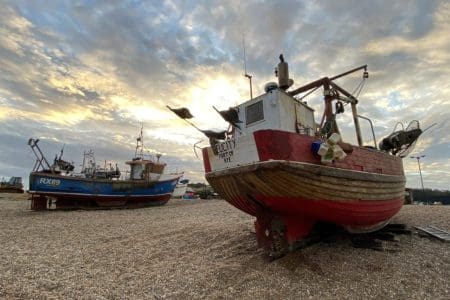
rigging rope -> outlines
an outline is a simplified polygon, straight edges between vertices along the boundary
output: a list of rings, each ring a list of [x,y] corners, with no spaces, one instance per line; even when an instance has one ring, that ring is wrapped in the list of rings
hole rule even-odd
[[[355,89],[352,94],[353,97],[358,98],[361,92],[363,87],[364,87],[365,81],[366,78],[363,78],[360,83],[359,83]],[[355,97],[355,93],[357,93],[356,95]]]
[[[317,87],[313,89],[301,97],[299,98],[295,98],[299,101],[301,101],[301,100],[309,95],[315,91],[320,87],[322,86],[317,86]]]

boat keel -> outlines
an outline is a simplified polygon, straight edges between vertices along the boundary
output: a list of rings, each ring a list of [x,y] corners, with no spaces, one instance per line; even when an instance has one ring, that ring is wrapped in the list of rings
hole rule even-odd
[[[268,254],[271,259],[276,259],[283,256],[290,251],[292,251],[302,246],[302,241],[311,231],[315,223],[314,221],[294,216],[279,216],[267,213],[262,213],[257,215],[257,218],[255,222],[255,227],[258,246],[263,248]]]
[[[108,209],[116,209],[140,208],[152,206],[159,206],[164,205],[170,200],[170,194],[156,197],[146,198],[142,197],[136,198],[130,197],[119,199],[120,198],[102,199],[91,197],[75,197],[70,195],[65,197],[56,197],[39,194],[33,194],[31,197],[31,210],[39,211],[55,209],[58,210],[70,210],[81,209],[85,210]]]

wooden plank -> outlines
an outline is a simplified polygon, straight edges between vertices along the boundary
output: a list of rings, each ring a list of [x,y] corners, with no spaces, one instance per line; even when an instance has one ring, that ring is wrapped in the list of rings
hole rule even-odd
[[[307,163],[295,162],[280,160],[267,161],[240,166],[224,170],[210,172],[206,174],[207,178],[243,173],[253,172],[259,169],[273,169],[282,168],[291,173],[307,174],[316,175],[320,175],[344,179],[354,180],[358,180],[362,182],[381,182],[402,183],[406,182],[405,177],[400,175],[390,175],[371,173],[359,171],[342,169],[321,165],[316,165]]]
[[[259,169],[254,172],[242,172],[238,174],[231,174],[220,177],[209,178],[211,183],[232,180],[240,183],[233,187],[241,189],[244,194],[262,194],[270,196],[289,196],[294,197],[299,196],[314,199],[347,200],[351,199],[358,200],[362,199],[367,200],[381,200],[386,199],[399,198],[404,195],[404,186],[400,181],[395,187],[391,183],[385,184],[379,182],[371,187],[364,187],[359,186],[359,181],[353,181],[346,179],[335,178],[334,183],[331,184],[323,180],[326,176],[316,176],[309,174],[307,178],[295,174],[289,173],[283,169]]]
[[[419,229],[419,230],[424,232],[439,239],[439,240],[447,242],[450,242],[450,233],[442,229],[432,226],[428,226],[422,227],[416,226],[415,228]]]

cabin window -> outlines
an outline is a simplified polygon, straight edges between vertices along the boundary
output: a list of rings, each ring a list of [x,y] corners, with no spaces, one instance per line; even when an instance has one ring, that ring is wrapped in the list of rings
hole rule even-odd
[[[263,105],[263,101],[260,101],[246,107],[246,125],[248,125],[264,119]]]

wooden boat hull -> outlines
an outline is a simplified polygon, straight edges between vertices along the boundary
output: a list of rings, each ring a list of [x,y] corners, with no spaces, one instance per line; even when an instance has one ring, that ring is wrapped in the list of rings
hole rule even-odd
[[[283,224],[281,229],[288,245],[292,245],[306,236],[317,222],[329,222],[342,226],[351,232],[368,232],[376,230],[382,227],[401,209],[404,199],[405,177],[396,175],[373,174],[304,163],[284,161],[267,161],[220,171],[207,173],[206,178],[213,188],[232,205],[256,217],[255,225],[257,230],[258,243],[262,246],[272,247],[272,237],[267,236],[273,234],[275,223]]]
[[[24,193],[24,190],[22,188],[8,187],[2,188],[4,187],[0,188],[0,193]]]
[[[330,166],[320,164],[320,159],[311,152],[312,137],[270,130],[254,132],[254,142],[259,161],[214,170],[215,158],[211,159],[212,151],[207,149],[203,151],[205,162],[206,178],[216,192],[231,204],[241,210],[256,217],[255,225],[259,244],[270,249],[277,245],[276,236],[280,235],[287,248],[291,247],[306,236],[317,222],[329,222],[342,226],[349,231],[357,233],[374,231],[386,225],[393,216],[401,209],[404,200],[405,180],[401,160],[379,151],[357,147],[351,149],[352,153],[342,162],[338,162]],[[251,144],[247,137],[246,144]],[[238,149],[239,141],[235,141]]]
[[[30,174],[30,188],[29,192],[32,196],[32,202],[31,209],[36,210],[41,210],[50,208],[54,204],[56,209],[72,209],[81,208],[85,209],[125,207],[129,208],[160,205],[166,204],[169,200],[179,178],[179,176],[171,178],[166,180],[153,182],[147,182],[143,180],[116,180],[96,179],[80,178],[35,172]]]

